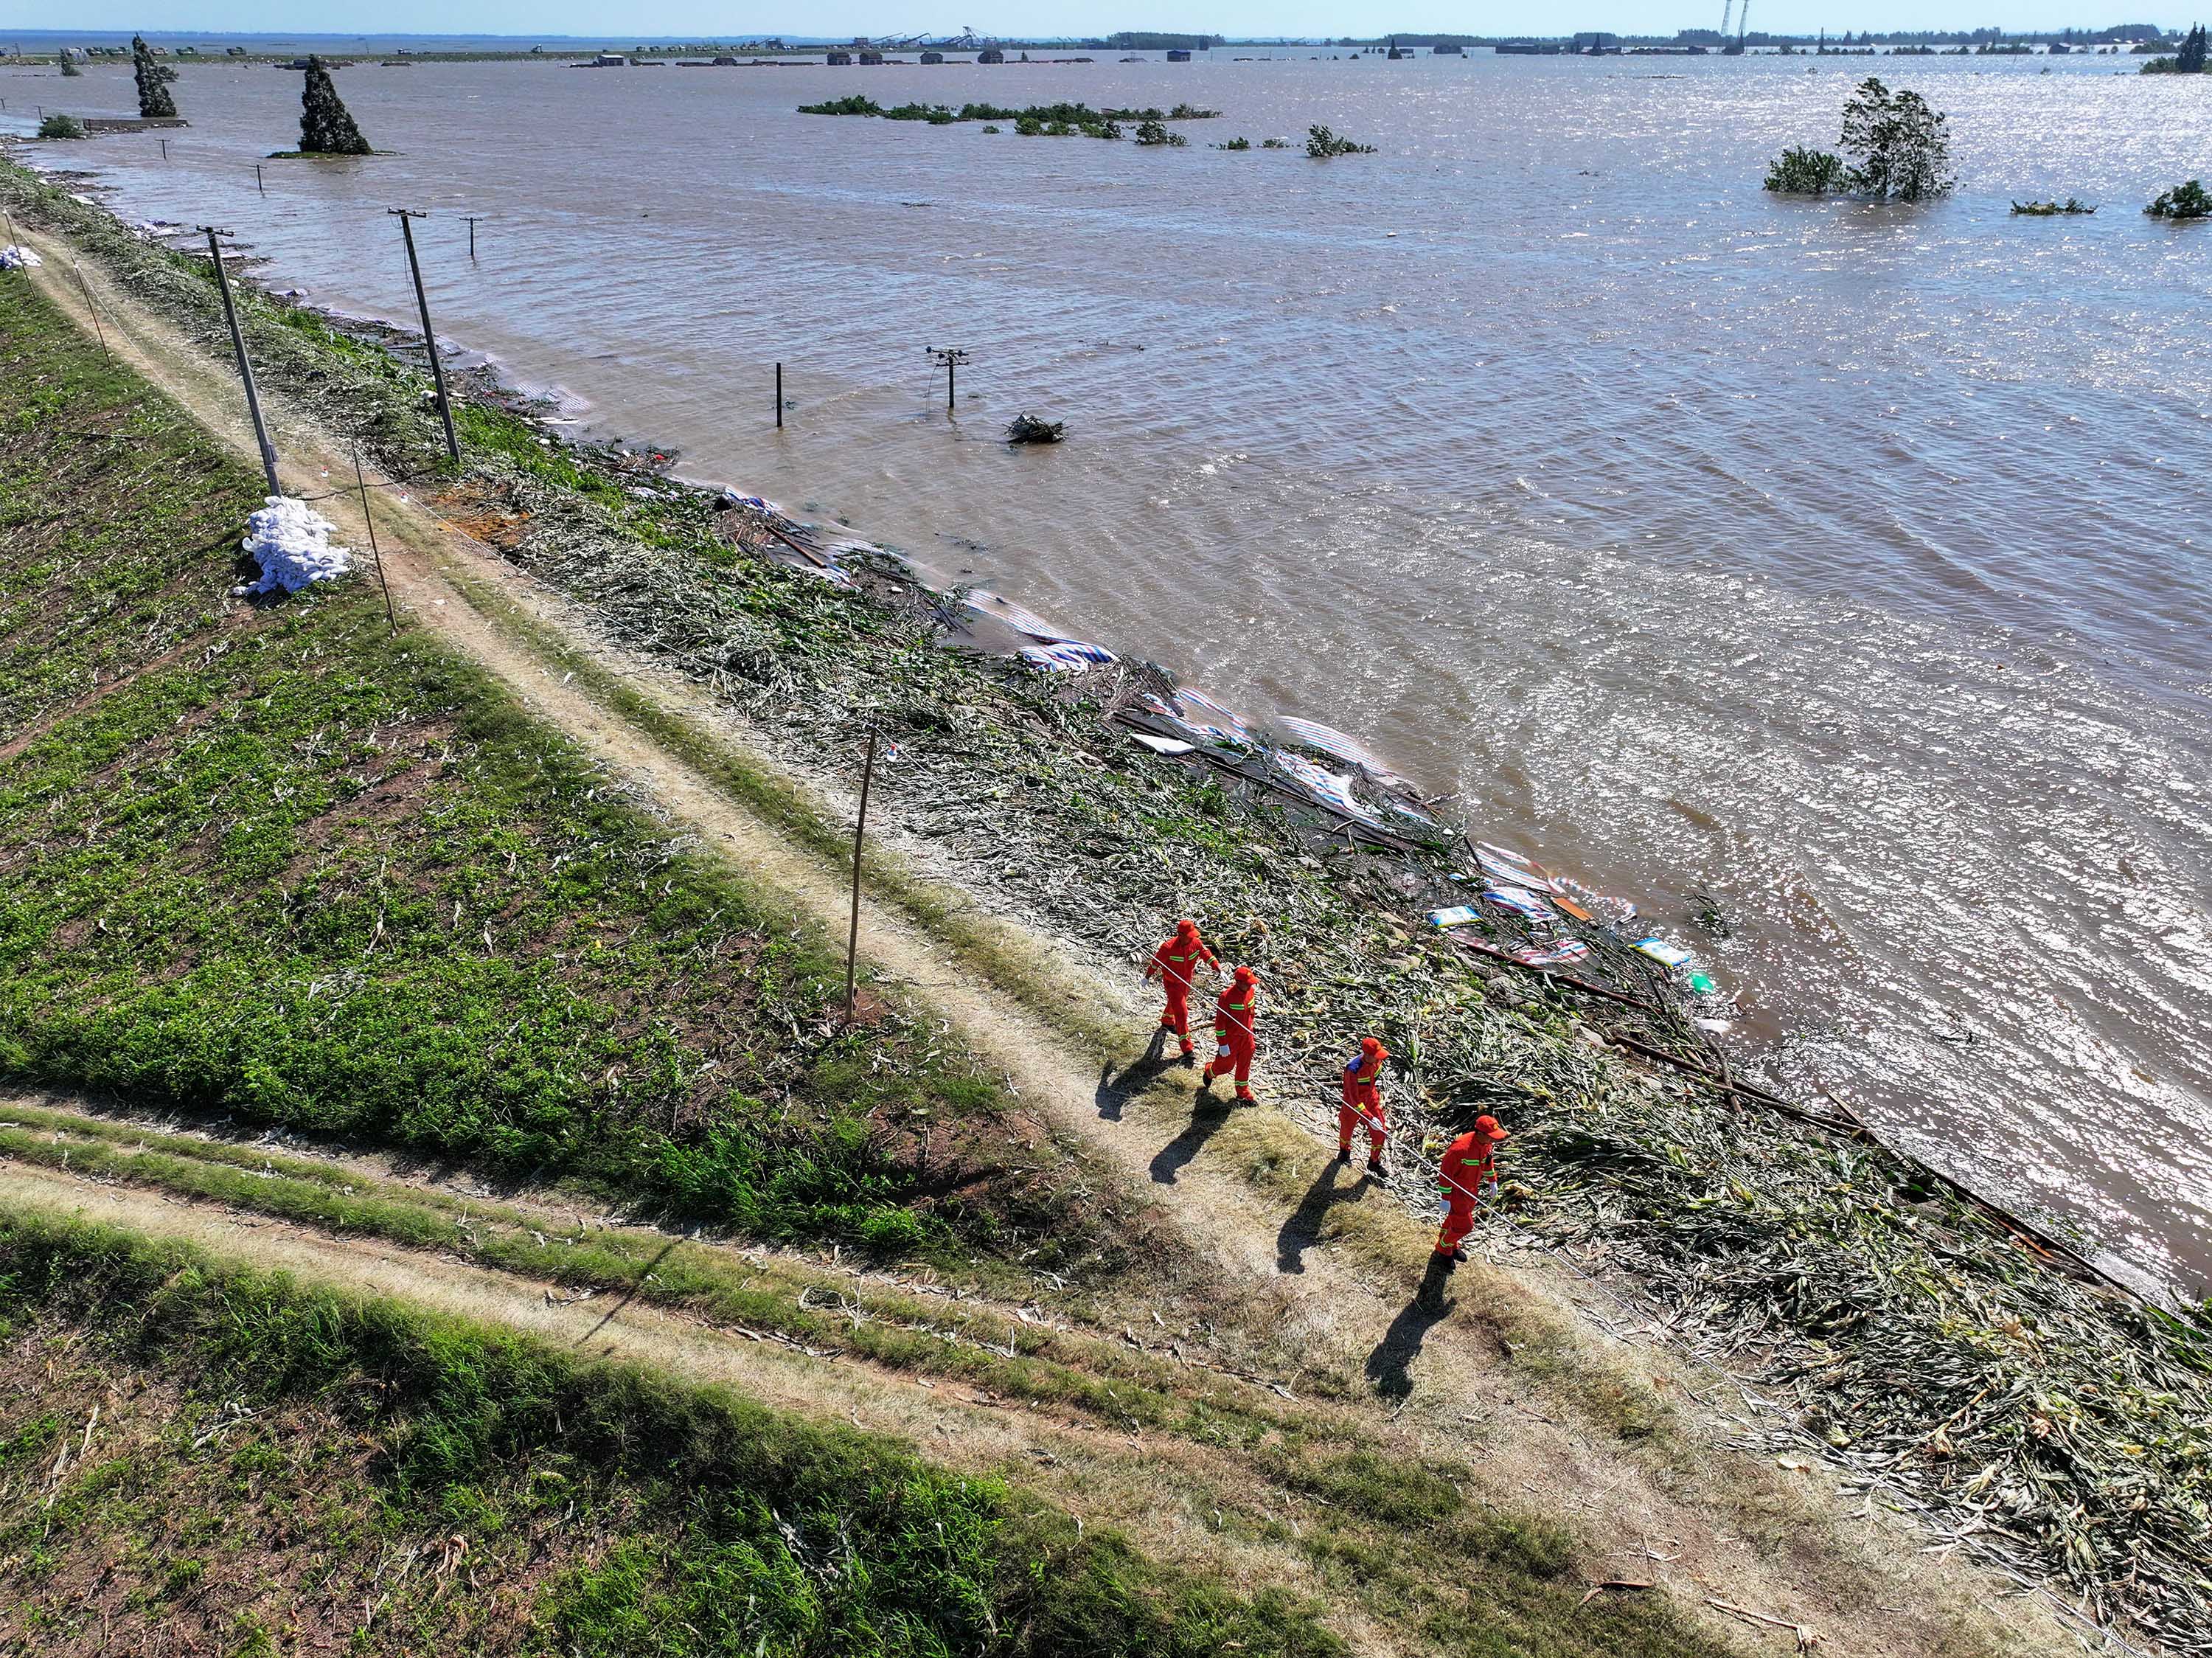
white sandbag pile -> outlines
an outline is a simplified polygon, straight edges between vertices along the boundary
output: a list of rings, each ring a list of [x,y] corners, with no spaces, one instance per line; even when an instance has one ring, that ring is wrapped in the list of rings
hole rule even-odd
[[[334,526],[301,500],[278,496],[266,497],[267,505],[250,515],[242,549],[261,566],[260,580],[246,585],[238,591],[265,594],[281,590],[294,594],[313,582],[331,580],[351,571],[351,550],[330,542]]]
[[[40,266],[44,262],[35,252],[26,247],[11,244],[0,247],[0,270],[15,270]]]

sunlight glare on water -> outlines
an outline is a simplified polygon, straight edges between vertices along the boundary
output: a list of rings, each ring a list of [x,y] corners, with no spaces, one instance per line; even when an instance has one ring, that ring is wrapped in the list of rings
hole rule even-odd
[[[251,169],[291,137],[299,80],[264,68],[190,67],[169,163],[140,136],[70,146],[131,217],[222,221],[318,303],[412,321],[391,205],[416,205],[441,333],[575,401],[599,430],[677,445],[684,470],[851,523],[947,579],[978,582],[1259,713],[1304,712],[1355,731],[1503,838],[1637,900],[1656,926],[1694,942],[1742,1001],[1745,1033],[1796,1086],[1828,1090],[1960,1179],[2074,1219],[2102,1247],[2200,1295],[2212,1266],[2211,652],[2202,480],[2212,444],[2212,230],[2147,221],[2140,204],[2212,162],[2212,98],[2119,58],[2024,59],[1224,61],[1204,64],[576,71],[549,63],[348,69],[340,89],[386,157]],[[1785,200],[1759,190],[1766,160],[1787,143],[1831,143],[1849,85],[1871,70],[1949,111],[1962,183],[1954,200],[1917,210]],[[856,91],[878,98],[1214,106],[1184,151],[794,113],[796,104]],[[1382,152],[1328,162],[1208,142],[1302,134],[1320,121]],[[1019,409],[1070,423],[1058,449],[1010,452],[997,437]],[[103,65],[70,86],[87,113],[130,113],[129,76]],[[955,343],[974,354],[951,420],[922,348]],[[2094,218],[2014,218],[2009,200],[2075,195],[2101,204]],[[1690,919],[1694,893],[1717,900],[1733,936],[1704,938]],[[776,433],[769,391],[780,359],[795,407]],[[489,213],[472,266],[455,213]]]

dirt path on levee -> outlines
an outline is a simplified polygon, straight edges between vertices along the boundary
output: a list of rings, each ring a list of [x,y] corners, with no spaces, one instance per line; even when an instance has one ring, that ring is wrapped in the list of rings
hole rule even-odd
[[[1559,1265],[1520,1253],[1461,1268],[1439,1295],[1421,1295],[1428,1228],[1267,1100],[1246,1111],[1194,1111],[1190,1073],[1142,1063],[1152,1010],[1040,934],[1024,946],[1068,982],[1092,985],[1099,1015],[1127,1034],[1117,1060],[1021,1004],[957,945],[878,905],[864,905],[860,943],[865,964],[908,999],[937,1011],[1018,1090],[1024,1105],[1120,1173],[1139,1201],[1150,1202],[1206,1265],[1207,1316],[1261,1328],[1289,1372],[1321,1360],[1373,1379],[1377,1435],[1473,1463],[1504,1506],[1549,1512],[1569,1525],[1618,1577],[1657,1581],[1699,1615],[1759,1649],[1789,1650],[1795,1636],[1745,1624],[1709,1607],[1711,1596],[1820,1633],[1829,1652],[1908,1655],[2075,1649],[2076,1636],[2045,1601],[1952,1551],[1923,1555],[1930,1538],[1814,1466],[1794,1471],[1723,1442],[1741,1430],[1736,1391],[1657,1344],[1622,1338],[1584,1310],[1607,1304]],[[415,499],[378,497],[375,527],[394,597],[414,619],[505,680],[533,711],[647,793],[669,818],[842,939],[849,876],[799,845],[597,697],[544,649],[550,633],[767,773],[787,775],[687,686],[603,644],[570,607]],[[556,1336],[572,1325],[532,1286],[422,1256],[398,1271],[400,1251],[266,1223],[242,1228],[130,1188],[78,1188],[91,1210],[159,1232],[190,1228],[226,1250],[334,1282],[446,1301],[487,1320]],[[232,363],[207,356],[87,260],[107,345],[249,464],[258,464]],[[666,1315],[634,1309],[623,1314],[623,1342],[632,1354],[694,1375],[719,1375],[794,1409],[847,1414],[860,1404],[672,1326]],[[347,446],[265,387],[262,393],[287,490],[319,497],[353,477]],[[1666,1416],[1671,1429],[1655,1440],[1622,1435],[1583,1405],[1591,1373]],[[47,261],[32,275],[58,308],[88,329],[66,248],[51,236],[25,236]],[[0,1197],[51,1206],[70,1198],[68,1177],[0,1165]],[[1548,1328],[1566,1360],[1540,1372],[1516,1359],[1510,1332]],[[342,495],[316,503],[349,544],[367,546],[358,502]],[[1018,1446],[1020,1429],[976,1429],[976,1446]],[[918,1435],[925,1452],[946,1450],[948,1435]]]

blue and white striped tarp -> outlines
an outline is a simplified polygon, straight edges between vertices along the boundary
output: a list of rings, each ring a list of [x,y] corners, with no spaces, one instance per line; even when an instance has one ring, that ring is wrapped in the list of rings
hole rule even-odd
[[[963,601],[963,607],[975,615],[996,621],[1030,637],[1051,643],[1069,640],[1072,637],[1021,607],[994,594],[974,594]]]
[[[1175,693],[1178,717],[1200,732],[1243,747],[1250,743],[1249,729],[1243,718],[1230,709],[1195,688],[1178,687]]]
[[[1293,783],[1335,811],[1364,822],[1378,823],[1380,815],[1352,795],[1350,777],[1330,772],[1299,756],[1278,750],[1270,756],[1275,766]]]
[[[1074,640],[1059,640],[1049,643],[1024,647],[1018,653],[1018,658],[1033,666],[1050,672],[1079,672],[1090,667],[1115,662],[1119,658],[1102,646]]]
[[[1556,918],[1556,913],[1547,901],[1536,893],[1523,887],[1508,885],[1486,887],[1481,894],[1484,899],[1533,920],[1549,922]]]

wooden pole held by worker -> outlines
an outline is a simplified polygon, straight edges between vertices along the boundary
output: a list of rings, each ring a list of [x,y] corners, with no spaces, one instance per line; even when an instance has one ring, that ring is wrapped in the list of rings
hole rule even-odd
[[[283,494],[277,478],[276,454],[267,433],[248,354],[228,283],[217,229],[203,225],[208,239],[210,255],[264,472],[268,491],[272,497]]]
[[[849,1024],[854,1016],[858,925],[864,832],[878,744],[878,730],[872,724],[869,733],[854,830],[845,1002],[845,1020]]]

